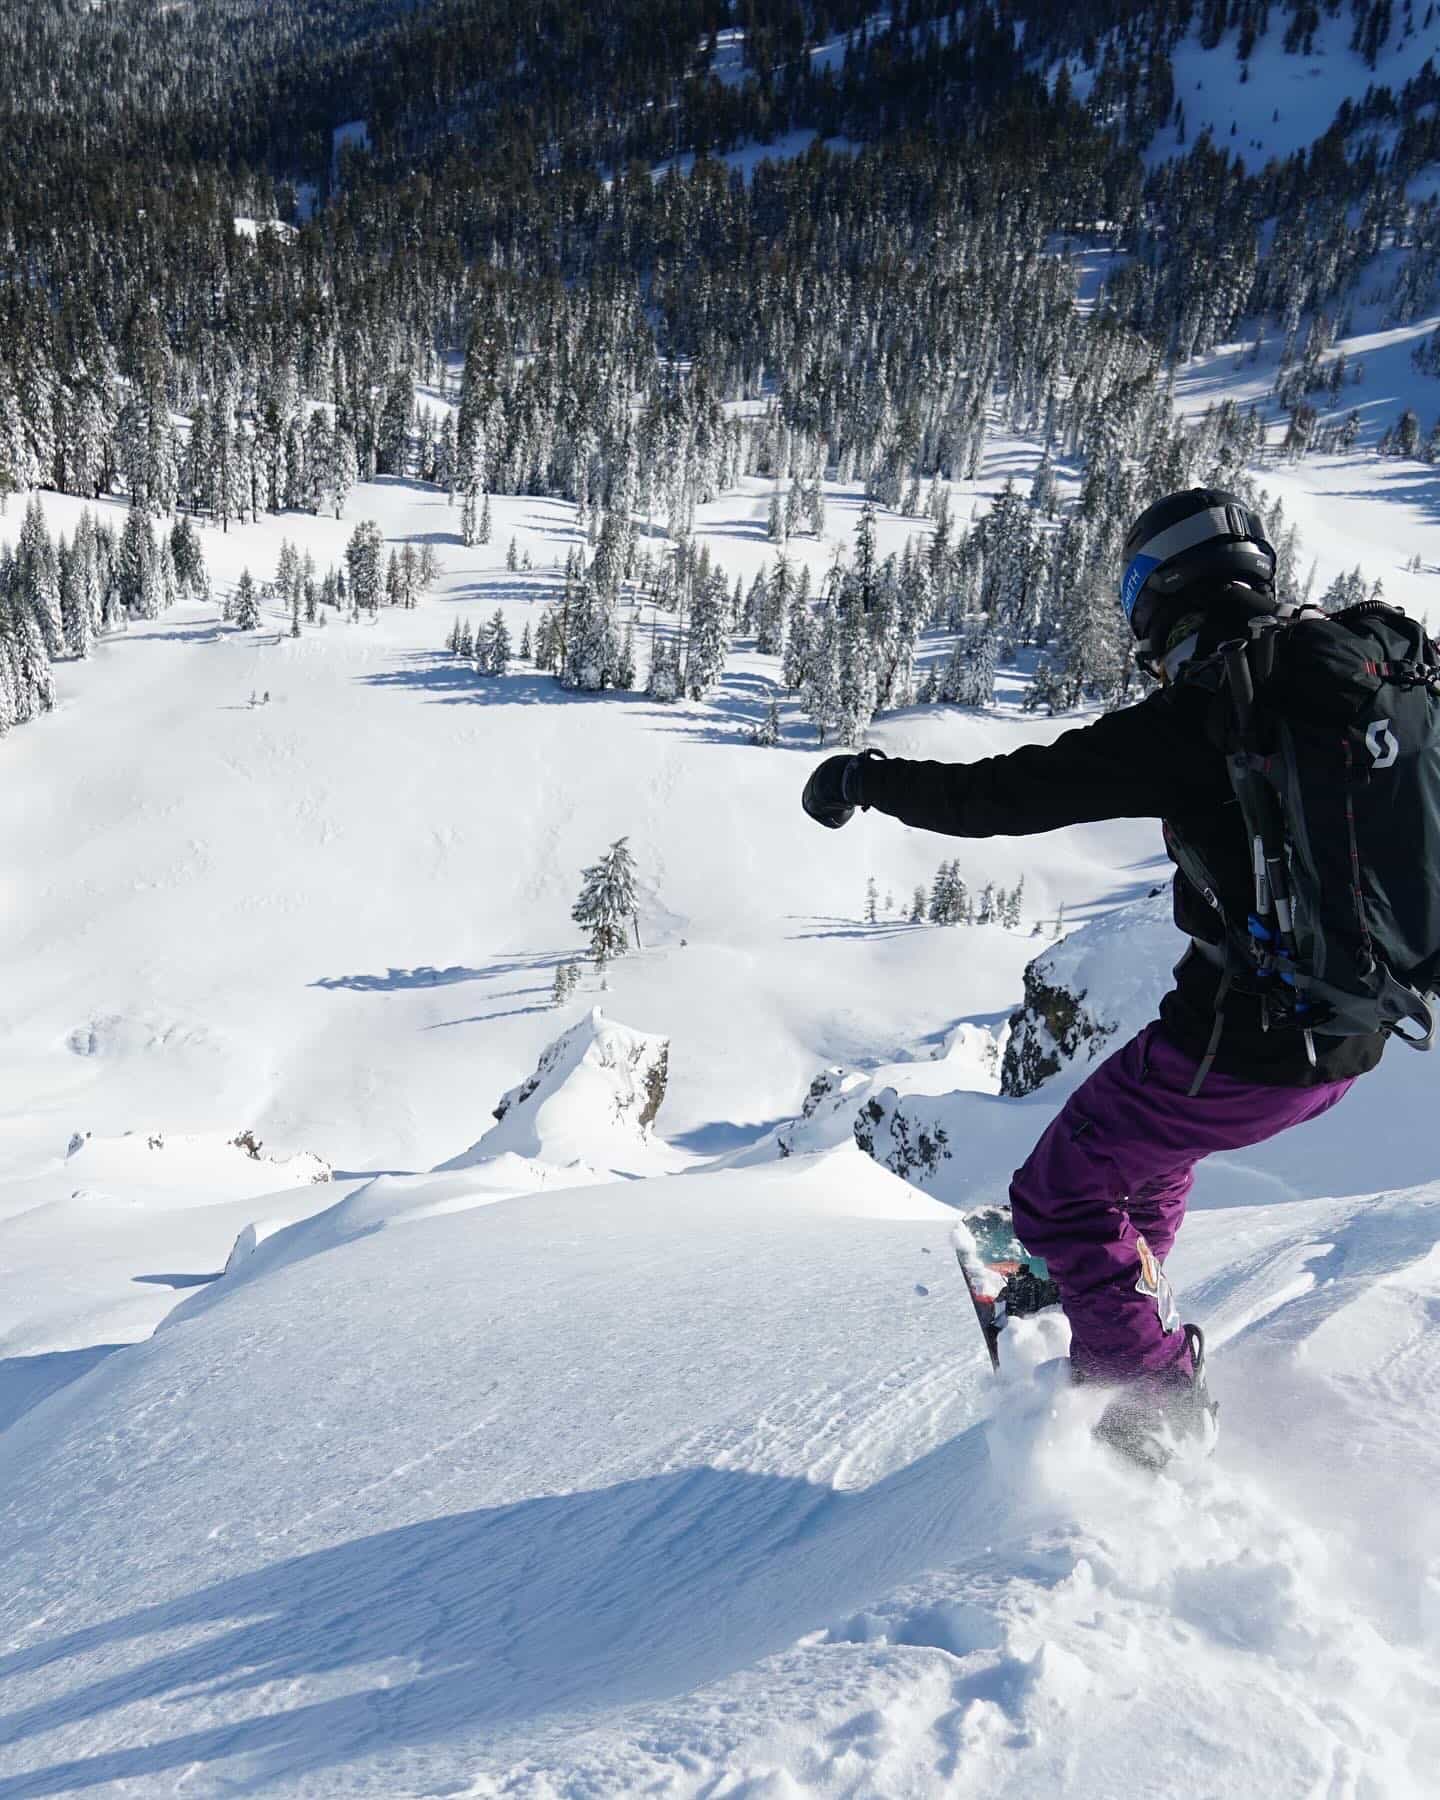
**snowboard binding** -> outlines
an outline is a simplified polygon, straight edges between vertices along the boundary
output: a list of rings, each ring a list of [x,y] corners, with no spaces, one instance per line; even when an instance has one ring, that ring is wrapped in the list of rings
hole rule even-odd
[[[1094,1437],[1140,1467],[1156,1474],[1175,1462],[1201,1461],[1214,1451],[1218,1429],[1218,1403],[1210,1397],[1206,1373],[1204,1333],[1198,1325],[1186,1324],[1183,1328],[1190,1351],[1191,1371],[1177,1370],[1159,1378],[1134,1383],[1110,1401],[1094,1429]]]

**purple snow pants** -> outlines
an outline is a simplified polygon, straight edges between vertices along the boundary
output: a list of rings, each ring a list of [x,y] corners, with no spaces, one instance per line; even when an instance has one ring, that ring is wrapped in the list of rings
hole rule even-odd
[[[1014,1230],[1028,1251],[1046,1259],[1072,1330],[1071,1357],[1078,1375],[1091,1380],[1125,1380],[1157,1374],[1188,1362],[1189,1351],[1161,1273],[1156,1296],[1156,1266],[1166,1258],[1183,1218],[1196,1163],[1207,1154],[1250,1146],[1326,1112],[1348,1091],[1350,1079],[1302,1089],[1259,1085],[1212,1072],[1194,1098],[1187,1095],[1197,1063],[1167,1040],[1154,1022],[1112,1055],[1070,1096],[1011,1183]]]

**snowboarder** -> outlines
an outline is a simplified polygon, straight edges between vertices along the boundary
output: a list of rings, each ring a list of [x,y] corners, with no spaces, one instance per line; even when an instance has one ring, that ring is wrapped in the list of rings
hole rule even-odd
[[[1272,1003],[1283,986],[1237,979],[1227,948],[1235,919],[1256,927],[1256,857],[1226,750],[1215,742],[1216,681],[1204,674],[1227,663],[1220,646],[1295,633],[1254,623],[1300,612],[1278,606],[1274,588],[1275,555],[1260,519],[1232,494],[1203,488],[1169,496],[1144,511],[1127,538],[1121,599],[1145,668],[1161,685],[1140,701],[1041,744],[964,765],[886,758],[878,751],[828,757],[811,775],[802,800],[809,816],[834,829],[858,807],[879,810],[913,826],[965,837],[1038,833],[1088,820],[1159,817],[1176,870],[1175,923],[1192,939],[1154,1021],[1112,1055],[1071,1095],[1012,1180],[1013,1229],[1028,1251],[1047,1262],[1071,1327],[1071,1368],[1076,1380],[1117,1385],[1098,1429],[1102,1437],[1152,1467],[1175,1439],[1214,1437],[1201,1330],[1182,1323],[1162,1267],[1182,1220],[1197,1161],[1253,1144],[1327,1112],[1382,1055],[1387,1029],[1362,1030],[1349,1018],[1344,1036],[1306,1028],[1293,977],[1277,963],[1289,1007]],[[1418,651],[1419,688],[1434,695],[1434,650],[1413,625]],[[1432,736],[1421,773],[1433,802],[1436,763]],[[1417,716],[1434,733],[1433,704]],[[1434,910],[1421,917],[1433,936]]]

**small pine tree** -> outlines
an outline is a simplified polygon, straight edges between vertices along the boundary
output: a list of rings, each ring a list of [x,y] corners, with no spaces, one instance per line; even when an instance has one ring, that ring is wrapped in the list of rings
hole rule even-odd
[[[865,918],[867,923],[874,924],[878,922],[878,909],[879,893],[874,877],[870,876],[867,880],[865,904]]]
[[[919,924],[925,921],[927,909],[927,897],[925,887],[918,883],[913,892],[909,921],[913,924]]]
[[[488,491],[484,496],[476,537],[476,541],[480,544],[487,544],[491,541],[492,531],[492,521],[490,497]]]
[[[569,995],[569,964],[561,963],[556,966],[551,998],[551,1006],[558,1007],[564,1004]]]
[[[534,662],[533,642],[530,625],[528,619],[523,628],[519,651],[519,656],[521,660],[528,662]]]
[[[635,685],[637,674],[634,631],[633,623],[627,623],[613,671],[613,686],[622,689],[632,689]]]
[[[500,610],[498,606],[483,634],[483,647],[476,646],[482,672],[494,676],[503,676],[507,671],[512,649],[511,640]]]
[[[761,747],[776,747],[780,741],[781,725],[778,703],[772,699],[762,720],[752,730],[752,742]]]
[[[233,595],[231,606],[231,617],[238,630],[245,631],[256,630],[260,623],[260,609],[257,591],[249,571],[246,567],[242,572]]]
[[[573,921],[589,931],[591,955],[600,969],[629,950],[627,925],[633,929],[637,949],[639,945],[638,908],[635,865],[625,836],[613,843],[601,861],[583,871],[584,884],[571,913]]]
[[[518,543],[513,535],[507,548],[505,563],[508,572],[517,572],[519,567]]]

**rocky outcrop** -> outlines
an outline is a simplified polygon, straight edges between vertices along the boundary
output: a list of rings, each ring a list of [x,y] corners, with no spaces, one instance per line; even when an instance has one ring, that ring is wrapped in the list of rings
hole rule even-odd
[[[652,1145],[651,1128],[666,1094],[670,1041],[608,1020],[598,1007],[546,1048],[532,1074],[500,1098],[492,1112],[497,1124],[460,1156],[439,1166],[443,1170],[464,1168],[506,1153],[564,1166],[580,1162],[598,1171],[634,1169]]]
[[[1167,969],[1183,946],[1174,929],[1168,891],[1118,909],[1082,927],[1032,961],[1025,971],[1023,1004],[1012,1016],[1001,1068],[1001,1095],[1020,1098],[1066,1070],[1085,1069],[1153,1016]]]
[[[892,1087],[871,1095],[854,1119],[853,1132],[857,1146],[896,1175],[922,1187],[935,1177],[942,1162],[951,1157],[948,1130],[930,1116],[945,1100],[932,1096],[909,1096],[903,1101]]]

